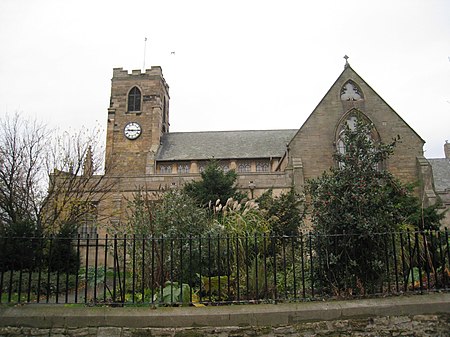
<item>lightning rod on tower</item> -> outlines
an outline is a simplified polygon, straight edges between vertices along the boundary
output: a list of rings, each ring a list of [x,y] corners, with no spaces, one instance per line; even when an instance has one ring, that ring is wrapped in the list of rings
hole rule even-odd
[[[143,67],[142,71],[145,72],[145,65],[146,53],[146,49],[147,37],[145,37],[144,42],[144,52],[143,63]]]

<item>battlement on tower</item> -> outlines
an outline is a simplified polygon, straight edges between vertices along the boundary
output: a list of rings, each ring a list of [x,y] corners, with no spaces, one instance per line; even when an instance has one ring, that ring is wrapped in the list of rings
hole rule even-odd
[[[162,69],[160,66],[153,66],[149,69],[147,69],[143,72],[141,69],[133,70],[129,71],[122,68],[113,68],[113,75],[112,80],[116,81],[133,80],[131,81],[140,80],[153,80],[158,79],[162,81],[163,85],[168,92],[169,87],[163,76]]]
[[[131,72],[122,68],[114,68],[113,71],[113,78],[127,78],[131,76],[142,76],[151,75],[153,76],[158,75],[163,78],[162,69],[160,66],[153,66],[149,69],[146,69],[144,73],[143,71],[139,69],[135,70],[131,70]]]

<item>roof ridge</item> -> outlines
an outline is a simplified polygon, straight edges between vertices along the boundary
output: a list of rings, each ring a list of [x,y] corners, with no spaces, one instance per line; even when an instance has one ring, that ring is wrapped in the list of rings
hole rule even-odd
[[[219,133],[238,132],[258,132],[277,131],[289,131],[294,132],[292,131],[296,131],[299,129],[260,129],[256,130],[221,130],[215,131],[211,130],[203,131],[183,131],[169,132],[165,134],[177,134],[196,133]]]

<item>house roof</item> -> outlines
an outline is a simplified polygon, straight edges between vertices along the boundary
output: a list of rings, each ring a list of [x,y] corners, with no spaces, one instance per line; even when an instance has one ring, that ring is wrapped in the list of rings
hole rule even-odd
[[[438,158],[436,159],[428,159],[432,167],[435,187],[436,191],[441,191],[450,190],[450,160],[443,158]]]
[[[183,132],[165,133],[161,139],[161,145],[158,150],[156,157],[156,161],[204,160],[213,158],[218,159],[240,159],[282,157],[286,150],[286,146],[290,141],[297,131],[296,129],[286,129],[282,130],[258,130],[234,131]]]

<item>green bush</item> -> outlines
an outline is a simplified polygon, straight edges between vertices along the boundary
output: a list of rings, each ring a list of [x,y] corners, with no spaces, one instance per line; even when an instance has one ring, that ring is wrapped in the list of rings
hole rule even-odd
[[[273,191],[270,189],[264,193],[257,200],[261,209],[267,210],[267,216],[270,222],[271,222],[272,232],[275,236],[298,236],[300,228],[304,225],[305,209],[304,198],[292,188],[287,193],[283,193],[278,196],[273,196]]]
[[[240,200],[247,197],[240,192],[239,192],[236,184],[237,176],[236,172],[232,169],[225,173],[221,167],[219,162],[215,160],[211,160],[201,174],[201,180],[189,182],[185,185],[184,190],[187,194],[196,200],[201,207],[208,207],[208,205],[215,204],[218,200],[224,206],[229,198]]]
[[[373,139],[373,126],[362,121],[358,121],[354,129],[348,127],[344,130],[343,139],[345,150],[334,155],[337,165],[317,178],[309,181],[308,188],[311,198],[314,241],[314,250],[318,256],[316,272],[317,283],[326,291],[331,292],[347,291],[351,288],[355,289],[359,283],[364,289],[377,288],[385,272],[385,254],[388,248],[381,233],[398,230],[406,215],[404,210],[399,206],[398,201],[407,191],[388,171],[383,169],[383,164],[393,152],[395,141],[387,145]]]

